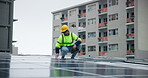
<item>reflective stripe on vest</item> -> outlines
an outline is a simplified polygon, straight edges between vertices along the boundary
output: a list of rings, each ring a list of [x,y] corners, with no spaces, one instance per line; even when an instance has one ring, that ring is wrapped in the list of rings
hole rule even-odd
[[[72,42],[70,43],[64,43],[64,35],[62,33],[62,43],[58,42],[60,44],[72,44],[74,39],[73,38],[73,34],[71,32],[71,36]]]

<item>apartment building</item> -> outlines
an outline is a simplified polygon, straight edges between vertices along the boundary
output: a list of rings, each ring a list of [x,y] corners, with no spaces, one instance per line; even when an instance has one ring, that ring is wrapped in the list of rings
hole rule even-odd
[[[92,56],[104,56],[111,57],[130,58],[135,58],[135,51],[139,52],[137,47],[135,46],[138,45],[136,37],[138,31],[137,30],[138,26],[135,26],[136,22],[135,21],[137,11],[139,11],[135,9],[138,8],[138,0],[94,0],[78,5],[52,12],[53,16],[53,51],[54,53],[55,44],[60,34],[60,27],[65,24],[69,26],[71,32],[73,32],[78,35],[82,40],[82,49],[78,55],[79,56],[85,55]],[[143,2],[148,2],[145,0],[143,0]],[[145,51],[147,55],[148,51]]]

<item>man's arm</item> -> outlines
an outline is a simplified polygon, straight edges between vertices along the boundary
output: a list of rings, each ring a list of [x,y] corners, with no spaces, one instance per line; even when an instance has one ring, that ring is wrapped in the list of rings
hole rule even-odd
[[[61,46],[60,42],[61,44],[61,36],[60,36],[57,41],[55,49],[56,57],[60,56],[59,55],[59,51]]]
[[[81,38],[80,38],[75,34],[73,32],[73,37],[75,41],[76,41],[74,46],[73,47],[74,49],[78,48],[76,47],[79,46],[82,42]]]

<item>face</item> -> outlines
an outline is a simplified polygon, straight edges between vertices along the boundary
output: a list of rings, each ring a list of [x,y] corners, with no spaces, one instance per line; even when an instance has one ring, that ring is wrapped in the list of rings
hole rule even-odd
[[[64,35],[67,36],[69,35],[69,31],[67,31],[63,32]]]

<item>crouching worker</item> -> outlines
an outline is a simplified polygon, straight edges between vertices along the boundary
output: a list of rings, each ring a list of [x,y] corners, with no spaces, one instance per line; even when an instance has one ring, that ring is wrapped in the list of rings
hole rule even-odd
[[[61,28],[61,33],[62,33],[59,37],[57,41],[55,49],[56,55],[57,58],[59,55],[59,51],[61,48],[61,55],[62,55],[61,59],[66,59],[64,58],[65,56],[68,52],[72,54],[71,59],[74,59],[78,51],[79,52],[81,47],[80,43],[81,45],[81,40],[77,35],[73,33],[68,30],[69,29],[67,25],[63,25]],[[75,44],[74,42],[75,39]]]

